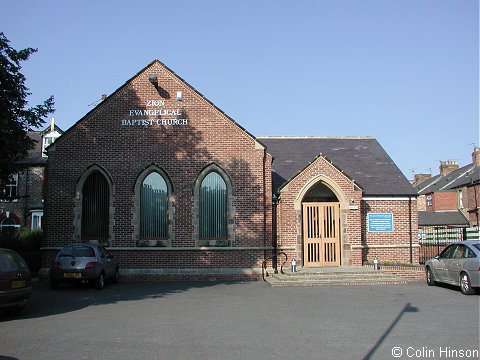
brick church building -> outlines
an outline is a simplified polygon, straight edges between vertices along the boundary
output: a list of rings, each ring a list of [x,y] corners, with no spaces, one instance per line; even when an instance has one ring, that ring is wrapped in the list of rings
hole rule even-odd
[[[133,278],[184,279],[220,279],[257,278],[261,272],[261,262],[275,251],[283,251],[296,260],[299,267],[358,266],[376,256],[385,261],[418,262],[417,216],[415,190],[374,137],[255,137],[159,61],[154,60],[81,119],[48,148],[44,229],[43,267],[46,271],[60,247],[73,242],[92,242],[106,245],[120,263],[122,276]]]

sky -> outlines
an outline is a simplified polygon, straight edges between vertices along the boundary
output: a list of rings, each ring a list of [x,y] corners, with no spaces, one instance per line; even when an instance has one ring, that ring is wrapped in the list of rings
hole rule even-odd
[[[479,146],[479,0],[246,0],[238,1],[204,0],[68,1],[4,0],[1,5],[0,28],[16,50],[30,47],[39,49],[23,65],[21,72],[26,76],[26,86],[30,89],[29,106],[35,106],[54,94],[56,111],[47,121],[46,128],[52,116],[63,131],[70,128],[97,104],[103,94],[111,94],[155,58],[161,61],[254,136],[374,136],[409,180],[417,173],[438,174],[441,160],[455,160],[462,166],[469,164],[474,146]]]

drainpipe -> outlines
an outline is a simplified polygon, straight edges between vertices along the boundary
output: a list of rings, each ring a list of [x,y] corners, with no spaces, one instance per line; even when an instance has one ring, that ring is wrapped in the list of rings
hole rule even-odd
[[[478,204],[478,196],[476,186],[478,185],[474,184],[473,184],[473,180],[471,177],[471,182],[473,185],[474,195],[475,201],[475,208],[476,218],[476,222],[477,230],[479,227],[479,221]]]
[[[278,198],[275,196],[272,200],[272,239],[273,253],[276,254],[277,252],[277,214]],[[275,261],[273,265],[274,271],[276,273],[278,273],[277,265],[277,261]]]
[[[412,224],[412,199],[410,195],[409,200],[409,226],[410,244],[410,263],[413,264],[413,243]]]
[[[266,247],[266,233],[267,235],[266,226],[266,215],[267,217],[266,210],[266,159],[267,156],[266,149],[264,146],[263,157],[263,172],[262,170],[263,181],[263,229],[264,247]],[[264,259],[266,256],[266,249],[264,253]]]
[[[28,216],[27,201],[29,196],[28,191],[29,173],[29,169],[28,166],[25,170],[25,183],[24,206],[24,214],[23,225],[26,226],[27,226],[27,214]]]

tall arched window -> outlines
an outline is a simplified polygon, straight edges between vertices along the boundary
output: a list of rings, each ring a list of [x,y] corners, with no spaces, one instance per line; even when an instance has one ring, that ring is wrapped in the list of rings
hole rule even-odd
[[[200,214],[200,231],[199,236],[201,240],[206,239],[228,239],[227,226],[227,187],[223,178],[217,172],[211,172],[205,176],[201,184],[199,196]]]
[[[141,187],[141,238],[146,239],[164,239],[168,238],[168,208],[168,190],[166,181],[158,172],[151,172],[144,180]]]
[[[82,188],[82,214],[81,237],[82,240],[95,240],[104,241],[108,240],[109,230],[109,204],[110,196],[108,183],[105,177],[98,171],[93,171],[85,181]]]

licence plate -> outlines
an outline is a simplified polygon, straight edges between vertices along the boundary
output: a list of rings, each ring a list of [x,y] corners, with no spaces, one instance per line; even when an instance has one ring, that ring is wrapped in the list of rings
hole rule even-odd
[[[82,274],[80,273],[64,273],[63,276],[65,278],[81,278],[82,276]]]
[[[13,289],[17,288],[21,288],[26,286],[26,281],[24,280],[13,280],[11,284],[11,288]]]

